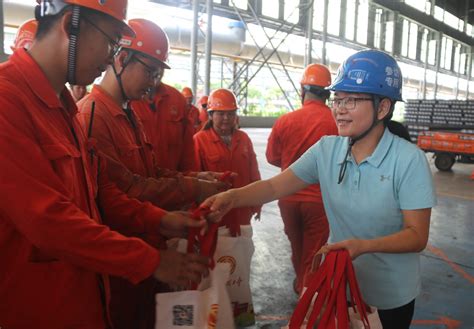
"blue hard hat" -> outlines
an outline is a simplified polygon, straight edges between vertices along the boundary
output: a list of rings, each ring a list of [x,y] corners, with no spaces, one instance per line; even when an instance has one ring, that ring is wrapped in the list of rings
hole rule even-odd
[[[396,101],[402,101],[402,97],[401,92],[403,80],[401,71],[395,59],[391,56],[381,51],[375,50],[364,50],[356,53],[347,58],[339,68],[336,79],[333,82],[327,89],[334,91],[339,91],[359,93],[366,93],[384,96]]]

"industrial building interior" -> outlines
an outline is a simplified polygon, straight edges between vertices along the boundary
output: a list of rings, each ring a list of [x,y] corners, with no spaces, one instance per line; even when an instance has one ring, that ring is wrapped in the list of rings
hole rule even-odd
[[[265,151],[272,125],[279,115],[298,109],[301,105],[299,80],[304,67],[312,62],[327,65],[334,77],[339,66],[345,58],[361,49],[372,48],[382,50],[397,58],[403,74],[403,103],[397,104],[394,118],[408,127],[412,141],[416,144],[419,134],[432,131],[444,131],[461,133],[474,138],[474,0],[193,0],[133,0],[129,2],[128,18],[143,17],[158,23],[168,33],[171,49],[169,61],[171,68],[164,76],[164,81],[178,88],[189,85],[198,98],[216,88],[228,88],[234,91],[239,102],[239,115],[241,128],[249,135],[254,146],[262,178],[271,178],[280,170],[266,162]],[[432,212],[429,245],[422,253],[422,292],[417,301],[412,329],[465,329],[474,328],[474,223],[474,186],[472,157],[458,157],[447,170],[439,170],[432,152],[426,152],[435,183],[438,203]],[[291,264],[291,252],[276,201],[263,206],[261,221],[253,222],[255,251],[252,261],[251,284],[257,323],[254,328],[279,328],[286,325],[298,299],[292,288],[294,274]],[[34,0],[1,0],[0,19],[5,27],[0,39],[3,43],[1,58],[5,60],[11,54],[10,47],[17,28],[24,21],[33,17]]]

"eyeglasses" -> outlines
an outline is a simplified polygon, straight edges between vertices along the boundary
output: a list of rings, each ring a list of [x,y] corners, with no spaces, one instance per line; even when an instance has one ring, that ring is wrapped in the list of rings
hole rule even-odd
[[[357,104],[357,101],[371,101],[374,99],[372,98],[360,98],[350,97],[347,97],[343,98],[336,98],[330,99],[328,103],[330,107],[335,109],[343,107],[347,110],[354,110]]]
[[[81,16],[85,21],[91,25],[103,35],[105,36],[109,43],[108,45],[109,47],[109,54],[114,55],[117,53],[121,46],[120,43],[121,36],[117,36],[116,40],[109,35],[102,29],[85,16]]]
[[[134,59],[142,65],[144,66],[146,73],[148,78],[153,80],[157,80],[163,75],[163,71],[164,71],[162,67],[152,67],[141,60],[140,59],[139,57],[135,56],[134,55]]]

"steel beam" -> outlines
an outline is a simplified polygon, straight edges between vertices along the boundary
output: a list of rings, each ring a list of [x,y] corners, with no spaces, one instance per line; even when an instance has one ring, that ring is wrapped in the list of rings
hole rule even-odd
[[[199,25],[198,26],[199,3],[200,0],[193,0],[193,27],[191,33],[190,49],[191,51],[191,70],[190,75],[191,87],[194,94],[198,93],[197,92],[197,77],[199,69],[197,59],[197,45]]]
[[[212,45],[212,27],[213,5],[213,0],[206,0],[207,22],[207,29],[205,41],[205,71],[204,92],[206,96],[210,94],[211,67]]]

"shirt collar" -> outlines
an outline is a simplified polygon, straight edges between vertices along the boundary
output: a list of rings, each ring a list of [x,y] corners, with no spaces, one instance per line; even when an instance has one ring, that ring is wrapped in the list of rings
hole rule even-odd
[[[374,151],[371,155],[364,160],[369,163],[375,167],[379,167],[381,163],[387,154],[393,142],[394,136],[386,127],[384,133],[381,138]],[[347,151],[349,141],[349,137],[344,137],[343,147],[339,149],[339,152],[337,156],[338,162],[337,162],[340,166],[344,162],[344,158]],[[347,161],[352,161],[352,156],[350,153],[347,158]]]
[[[24,48],[20,48],[11,56],[11,60],[22,75],[26,83],[34,94],[47,106],[52,109],[59,109],[64,108],[73,115],[77,113],[77,107],[69,91],[65,86],[61,93],[61,100],[57,95],[50,82],[40,67]]]
[[[216,142],[222,142],[222,140],[221,138],[216,131],[212,128],[210,128],[212,138],[212,142],[218,143]],[[237,134],[235,129],[232,135],[232,145],[234,145],[234,143],[238,143],[240,140],[240,134]]]
[[[105,104],[105,110],[111,114],[113,116],[126,116],[125,112],[123,110],[115,101],[110,94],[105,91],[102,87],[98,85],[94,85],[92,89],[90,94],[93,100],[95,98],[99,100]]]

